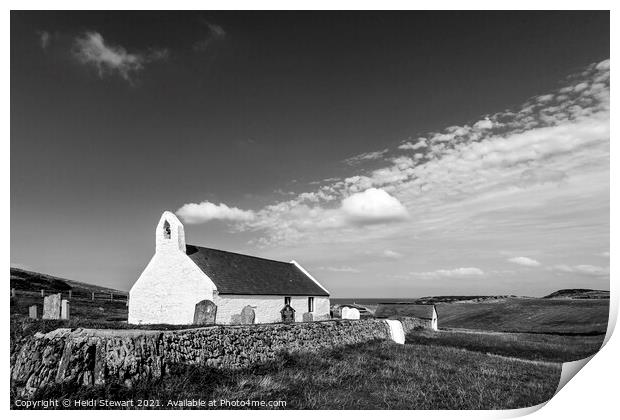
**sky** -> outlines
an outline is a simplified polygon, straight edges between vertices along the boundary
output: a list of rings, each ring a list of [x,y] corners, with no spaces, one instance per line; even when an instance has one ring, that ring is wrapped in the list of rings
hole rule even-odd
[[[188,243],[286,261],[297,260],[337,297],[414,297],[434,295],[499,294],[541,296],[562,288],[609,289],[609,12],[69,12],[11,12],[11,265],[128,291],[154,253],[156,225],[163,210],[174,211],[184,223]]]

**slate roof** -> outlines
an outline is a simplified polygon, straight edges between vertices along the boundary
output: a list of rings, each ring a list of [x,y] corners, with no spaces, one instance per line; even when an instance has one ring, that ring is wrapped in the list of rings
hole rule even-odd
[[[219,294],[275,295],[290,296],[329,296],[329,293],[322,288],[293,264],[209,248],[190,245],[186,245],[186,253],[194,262],[216,285]]]
[[[433,310],[435,306],[431,304],[420,304],[398,303],[380,303],[374,315],[378,317],[383,317],[398,314],[423,319],[433,319]]]

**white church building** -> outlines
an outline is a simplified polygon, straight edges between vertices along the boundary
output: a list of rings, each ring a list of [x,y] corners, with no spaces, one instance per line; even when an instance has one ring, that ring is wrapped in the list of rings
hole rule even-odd
[[[292,316],[295,322],[309,319],[318,320],[330,318],[329,292],[296,261],[282,262],[230,252],[186,244],[184,226],[173,213],[165,211],[156,227],[156,246],[154,255],[130,291],[128,304],[129,310],[128,323],[133,324],[193,324],[202,307],[210,308],[216,324],[239,323],[242,311],[251,313],[255,323],[279,322],[283,320],[282,311],[287,308],[287,316]]]

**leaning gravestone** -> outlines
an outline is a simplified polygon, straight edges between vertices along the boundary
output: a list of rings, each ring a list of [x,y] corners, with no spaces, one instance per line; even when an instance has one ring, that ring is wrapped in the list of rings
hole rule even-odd
[[[217,310],[217,306],[211,301],[207,299],[201,301],[195,305],[195,310],[193,323],[199,325],[211,324],[215,324]]]
[[[38,312],[37,305],[33,305],[29,307],[29,317],[33,319],[37,319],[38,317]]]
[[[61,309],[60,318],[66,320],[70,319],[69,318],[69,301],[65,299],[64,298],[61,302]]]
[[[287,304],[280,312],[282,317],[282,322],[290,323],[295,321],[295,311],[291,306]]]
[[[302,318],[303,322],[312,322],[313,320],[313,313],[309,312],[305,312],[307,313],[303,313]]]
[[[61,310],[61,294],[55,294],[44,297],[44,303],[43,314],[42,319],[59,319]]]
[[[241,312],[241,323],[244,324],[254,324],[255,320],[255,313],[254,309],[250,306],[248,305],[243,308]]]

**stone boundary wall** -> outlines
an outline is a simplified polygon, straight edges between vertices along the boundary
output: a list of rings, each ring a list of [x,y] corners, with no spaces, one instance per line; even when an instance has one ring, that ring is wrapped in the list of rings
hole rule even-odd
[[[407,334],[417,329],[432,329],[432,319],[425,319],[409,317],[398,317],[396,318],[392,318],[401,321],[403,329],[405,334]]]
[[[313,351],[382,339],[390,339],[390,331],[385,321],[377,319],[360,320],[336,320],[287,324],[260,324],[244,326],[218,326],[172,331],[79,329],[73,331],[61,328],[46,334],[37,333],[18,350],[11,368],[12,385],[19,395],[28,397],[40,388],[59,383],[72,383],[86,386],[103,384],[110,380],[120,381],[130,387],[135,381],[156,379],[166,374],[169,366],[176,363],[201,365],[217,368],[237,369],[264,363],[276,359],[283,353]]]

